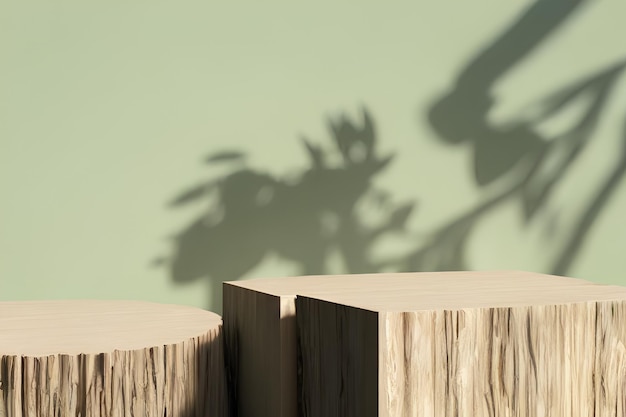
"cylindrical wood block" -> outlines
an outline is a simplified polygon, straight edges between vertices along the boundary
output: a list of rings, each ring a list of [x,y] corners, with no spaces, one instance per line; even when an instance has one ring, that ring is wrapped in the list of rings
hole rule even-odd
[[[224,417],[226,410],[221,320],[217,314],[191,307],[129,301],[68,300],[60,301],[0,302],[0,417],[90,417],[165,417]]]

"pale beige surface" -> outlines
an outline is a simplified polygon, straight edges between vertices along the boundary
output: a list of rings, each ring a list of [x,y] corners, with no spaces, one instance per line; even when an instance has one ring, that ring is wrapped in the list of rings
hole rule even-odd
[[[578,279],[519,271],[479,271],[475,272],[462,271],[458,272],[441,272],[318,276],[252,280],[227,283],[237,286],[279,296],[306,296],[336,303],[380,312],[389,311],[415,311],[448,309],[509,307],[529,305],[547,305],[591,301],[626,300],[626,287],[601,285]]]
[[[176,343],[204,334],[210,329],[216,329],[221,323],[221,317],[215,313],[192,307],[133,301],[69,300],[57,301],[0,302],[0,353],[5,355],[16,354],[32,356],[41,356],[57,354],[102,353],[117,350],[131,350]]]
[[[429,311],[379,314],[379,416],[386,417],[417,415],[427,417],[518,416],[626,417],[626,326],[626,301],[612,301],[577,303],[560,305],[470,309],[455,311]]]
[[[626,384],[626,326],[626,287],[600,285],[578,279],[515,271],[481,271],[477,272],[454,272],[317,276],[253,280],[225,283],[225,291],[236,299],[247,301],[225,306],[225,312],[234,317],[225,326],[230,334],[239,334],[237,353],[240,362],[268,364],[267,352],[296,339],[295,332],[280,332],[280,342],[267,337],[268,331],[295,317],[301,345],[298,351],[303,368],[301,375],[303,390],[297,393],[312,417],[335,416],[338,409],[350,411],[339,415],[380,416],[472,416],[545,415],[586,417],[595,416],[626,416],[623,388]],[[297,378],[296,360],[281,357],[280,362],[281,375],[270,375],[271,384],[265,384],[245,366],[238,367],[240,381],[256,397],[252,408],[284,401],[288,398],[272,396],[273,388]],[[280,300],[280,311],[264,315],[266,309],[260,299],[274,299],[273,311]],[[364,407],[363,398],[378,400]],[[283,352],[296,354],[295,345]],[[238,416],[246,417],[252,414],[239,412]],[[291,417],[297,413],[282,414]]]
[[[67,300],[69,301],[0,302],[0,417],[53,417],[57,416],[118,417],[144,416],[225,417],[226,400],[221,318],[214,313],[191,307],[128,301]]]

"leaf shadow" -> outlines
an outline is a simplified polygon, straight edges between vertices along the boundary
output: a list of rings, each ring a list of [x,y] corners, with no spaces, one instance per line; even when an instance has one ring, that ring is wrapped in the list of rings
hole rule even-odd
[[[439,140],[451,146],[465,146],[471,148],[474,180],[487,196],[475,207],[431,233],[428,242],[408,255],[392,262],[403,264],[401,270],[471,270],[466,254],[468,238],[477,224],[497,208],[512,200],[520,203],[526,225],[545,207],[556,186],[564,179],[590,142],[616,83],[623,72],[626,63],[624,59],[556,91],[552,91],[505,123],[492,123],[488,116],[497,103],[492,90],[496,83],[548,37],[558,32],[559,27],[591,3],[587,0],[546,2],[540,0],[531,4],[508,29],[475,56],[460,72],[451,89],[433,102],[426,112],[426,118]],[[561,275],[567,274],[589,231],[624,174],[620,159],[607,181],[589,204],[589,208],[568,233],[572,237],[560,250],[548,272]],[[581,101],[585,104],[584,112],[564,131],[556,135],[543,135],[538,125]]]
[[[416,242],[408,253],[375,261],[371,255],[372,247],[389,234],[408,234],[407,225],[415,213],[416,201],[395,202],[390,192],[374,185],[376,178],[387,170],[397,156],[381,154],[373,116],[364,107],[361,121],[357,123],[343,115],[329,120],[330,146],[303,137],[302,146],[309,163],[293,178],[282,177],[247,165],[245,154],[238,150],[225,150],[204,158],[206,163],[232,167],[230,173],[185,190],[173,199],[170,205],[173,209],[200,201],[211,201],[208,208],[174,238],[175,254],[165,262],[175,283],[207,278],[211,286],[211,309],[221,312],[221,282],[244,278],[270,254],[298,266],[301,275],[327,274],[329,256],[334,251],[340,254],[347,272],[472,270],[466,251],[472,234],[480,222],[499,208],[512,201],[519,204],[526,226],[546,208],[554,191],[572,171],[572,167],[589,146],[615,86],[626,66],[624,59],[555,90],[545,92],[542,97],[504,123],[495,123],[488,117],[498,103],[492,89],[506,75],[575,15],[591,5],[589,0],[557,0],[550,2],[538,0],[527,7],[513,24],[473,57],[459,72],[450,89],[435,100],[422,113],[439,141],[450,146],[465,146],[471,151],[473,179],[483,195],[478,203],[459,216],[429,230],[425,241]],[[566,234],[571,237],[558,251],[547,271],[561,276],[568,273],[591,229],[625,175],[624,158],[619,158],[578,219]],[[557,134],[542,133],[541,124],[580,103],[584,104],[582,113],[563,131]],[[384,220],[376,225],[370,225],[357,209],[364,200],[374,202]]]
[[[331,135],[331,146],[324,146],[302,138],[303,147],[309,158],[309,164],[293,178],[284,178],[243,165],[237,166],[228,174],[185,190],[172,200],[169,207],[176,208],[212,198],[209,208],[174,238],[175,254],[166,262],[174,282],[187,282],[208,277],[211,285],[211,309],[219,312],[221,305],[221,282],[240,279],[256,267],[270,254],[297,265],[303,275],[326,274],[329,253],[333,250],[339,251],[349,272],[373,272],[379,270],[379,266],[370,260],[369,251],[379,238],[390,233],[402,233],[414,206],[413,202],[397,204],[390,200],[389,193],[374,186],[373,182],[392,162],[394,155],[384,155],[378,150],[374,119],[366,109],[362,109],[362,123],[355,123],[343,115],[328,122]],[[375,225],[368,225],[361,220],[357,207],[365,198],[376,205],[382,221]],[[242,162],[242,152],[226,151],[206,158],[211,163],[223,163]]]

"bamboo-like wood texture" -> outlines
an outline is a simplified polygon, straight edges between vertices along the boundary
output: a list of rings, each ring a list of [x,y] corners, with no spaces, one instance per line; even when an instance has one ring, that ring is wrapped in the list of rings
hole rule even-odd
[[[62,301],[0,302],[0,417],[63,417],[67,416],[116,417],[144,416],[149,417],[175,416],[180,417],[222,417],[226,415],[221,318],[214,313],[190,307],[126,301],[69,300]]]
[[[626,416],[626,288],[593,284],[582,280],[523,272],[491,271],[360,275],[287,278],[230,283],[236,296],[243,290],[257,292],[292,301],[296,308],[288,307],[296,319],[296,363],[290,358],[280,363],[284,373],[271,376],[273,380],[298,375],[299,415],[306,417],[489,416],[570,416],[575,417]],[[243,350],[241,344],[251,341],[269,346],[273,341],[249,338],[250,329],[239,327],[234,321],[230,332],[239,336],[239,362],[260,360],[251,349]],[[281,313],[265,318],[257,315],[255,328],[274,325],[285,314]],[[259,399],[269,388],[258,381],[255,387]],[[239,375],[247,373],[240,366]]]

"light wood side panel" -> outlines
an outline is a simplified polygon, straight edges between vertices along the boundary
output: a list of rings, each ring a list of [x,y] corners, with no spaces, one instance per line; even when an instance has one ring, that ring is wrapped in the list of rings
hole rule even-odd
[[[623,407],[624,381],[623,361],[626,357],[618,346],[623,336],[623,315],[619,320],[606,319],[611,316],[596,309],[611,309],[607,305],[590,302],[564,305],[398,313],[385,313],[381,325],[381,396],[386,401],[380,411],[382,416],[526,416],[562,416],[626,415],[622,412],[615,414],[615,407]],[[600,396],[596,382],[598,378],[606,380],[606,394]],[[604,330],[595,327],[598,316],[605,321]]]
[[[342,415],[421,416],[608,416],[625,417],[626,375],[626,287],[593,284],[584,280],[519,271],[447,271],[449,272],[318,276],[250,280],[227,284],[279,300],[278,314],[271,315],[272,326],[279,327],[280,342],[274,342],[274,352],[281,352],[281,377],[270,376],[273,385],[257,385],[256,401],[276,398],[274,386],[281,387],[280,408],[286,417],[295,415],[293,404],[294,359],[291,355],[298,351],[299,359],[297,399],[302,416]],[[267,346],[249,350],[248,354],[267,358]],[[260,301],[239,297],[230,301],[260,306]],[[363,360],[374,365],[364,368],[355,366]],[[295,350],[294,333],[300,341]],[[249,339],[259,344],[261,336]],[[263,315],[255,313],[252,321]],[[357,396],[353,392],[368,393]],[[369,357],[375,351],[375,360]]]
[[[0,417],[55,417],[59,416],[118,417],[142,416],[151,417],[223,417],[227,414],[221,319],[214,313],[188,307],[139,302],[117,301],[72,300],[48,302],[0,302]]]

